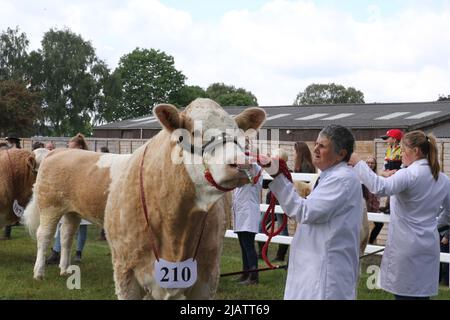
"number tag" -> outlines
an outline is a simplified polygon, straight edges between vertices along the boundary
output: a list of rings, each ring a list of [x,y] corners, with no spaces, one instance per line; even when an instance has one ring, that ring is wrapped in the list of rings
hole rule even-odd
[[[24,213],[24,208],[18,204],[17,200],[14,200],[13,205],[13,210],[14,214],[19,218],[23,218],[22,217]]]
[[[159,285],[163,288],[186,288],[192,286],[196,282],[197,278],[197,262],[191,258],[187,259],[187,260],[179,262],[170,262],[163,259],[156,261],[154,266],[156,279]]]

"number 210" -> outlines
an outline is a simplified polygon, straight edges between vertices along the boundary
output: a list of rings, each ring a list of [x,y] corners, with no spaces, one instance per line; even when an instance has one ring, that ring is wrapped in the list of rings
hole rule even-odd
[[[189,281],[191,277],[191,270],[187,267],[183,267],[181,270],[181,279],[185,282]],[[170,281],[169,276],[170,271],[169,268],[165,267],[161,268],[161,269],[164,273],[164,275],[161,280],[163,282],[168,282]],[[172,267],[173,275],[173,281],[176,282],[178,281],[178,277],[179,275],[178,271],[178,267],[174,267],[173,269]]]

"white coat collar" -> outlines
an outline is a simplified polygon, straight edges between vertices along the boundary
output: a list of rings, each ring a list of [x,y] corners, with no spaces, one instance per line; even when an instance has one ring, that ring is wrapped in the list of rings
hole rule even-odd
[[[423,159],[419,159],[413,162],[409,167],[416,166],[425,165],[429,165],[428,160],[425,158],[421,158]]]
[[[321,179],[326,177],[327,176],[336,169],[341,167],[345,167],[348,166],[348,163],[344,161],[342,161],[337,164],[332,166],[325,170],[321,172],[319,178]]]

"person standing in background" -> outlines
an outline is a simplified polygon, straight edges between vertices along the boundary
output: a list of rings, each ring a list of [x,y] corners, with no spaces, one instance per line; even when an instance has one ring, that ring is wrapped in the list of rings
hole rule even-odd
[[[366,202],[366,207],[368,212],[379,212],[380,208],[380,202],[379,197],[370,192],[364,184],[362,186],[363,196]],[[369,236],[369,241],[368,239],[369,244],[373,244],[382,227],[384,223],[374,222],[374,227],[371,232]],[[371,170],[375,173],[377,173],[377,165],[376,158],[372,155],[367,157],[366,163]]]
[[[258,259],[255,247],[255,237],[258,232],[258,228],[260,217],[260,209],[262,185],[262,179],[258,179],[257,183],[251,184],[247,184],[233,190],[232,199],[232,207],[234,227],[234,232],[237,234],[241,250],[243,269],[244,273],[238,279],[239,284],[248,285],[258,284],[259,280],[258,272],[250,272],[258,268]],[[261,169],[257,164],[253,164],[253,170],[256,175]],[[246,151],[250,150],[250,142],[246,137]]]
[[[87,226],[92,223],[82,219],[78,229],[76,254],[74,258],[74,263],[80,263],[82,258],[82,253],[87,237]],[[60,235],[60,226],[58,226],[54,243],[51,254],[45,263],[50,264],[58,264],[60,259],[61,246]],[[88,150],[88,147],[84,137],[81,133],[79,133],[70,139],[68,143],[68,148],[75,148],[77,149]]]

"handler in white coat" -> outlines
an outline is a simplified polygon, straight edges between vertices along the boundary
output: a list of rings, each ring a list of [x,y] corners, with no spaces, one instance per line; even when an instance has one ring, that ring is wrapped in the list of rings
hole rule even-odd
[[[438,293],[439,261],[440,248],[437,227],[437,219],[442,205],[446,212],[442,216],[448,218],[450,213],[450,181],[440,170],[435,137],[426,135],[421,131],[414,131],[406,134],[403,138],[401,144],[403,164],[408,167],[398,171],[390,177],[384,178],[373,173],[364,162],[359,159],[358,155],[354,154],[349,162],[354,168],[362,182],[372,193],[382,196],[391,196],[391,211],[387,242],[381,265],[380,281],[382,289],[394,294],[397,299],[426,299]]]
[[[347,164],[354,147],[354,137],[348,129],[341,126],[331,125],[326,127],[320,132],[315,145],[313,155],[313,164],[322,171],[320,175],[318,185],[306,199],[300,198],[292,185],[282,174],[276,175],[274,181],[269,184],[269,189],[273,192],[286,214],[299,223],[292,241],[290,250],[288,271],[284,299],[356,299],[356,284],[358,276],[359,252],[359,235],[362,222],[363,205],[361,188],[357,176]]]
[[[243,265],[243,270],[246,271],[254,269],[257,269],[258,263],[257,254],[255,248],[255,236],[259,229],[260,211],[261,195],[263,179],[261,177],[256,184],[247,184],[241,187],[237,188],[233,191],[233,197],[232,206],[234,226],[234,232],[237,233],[241,249]],[[258,283],[258,272],[252,272],[250,273],[245,273],[238,279],[239,283],[246,285]],[[258,173],[261,169],[257,164],[253,164],[255,173]]]

